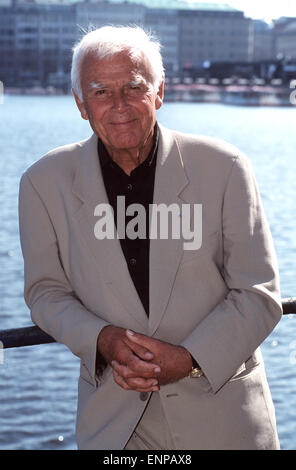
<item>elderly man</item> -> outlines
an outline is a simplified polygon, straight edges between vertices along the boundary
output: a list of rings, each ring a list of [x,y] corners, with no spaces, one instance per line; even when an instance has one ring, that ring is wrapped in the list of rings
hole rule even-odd
[[[164,75],[159,45],[139,28],[105,27],[86,34],[74,49],[72,69],[73,93],[82,118],[89,121],[94,133],[89,139],[53,150],[29,168],[22,177],[20,191],[20,232],[25,265],[25,297],[34,322],[60,342],[66,344],[81,360],[78,397],[77,438],[79,449],[278,449],[274,411],[259,346],[281,318],[281,307],[276,259],[268,226],[264,216],[255,180],[247,158],[232,146],[216,139],[187,135],[165,129],[157,123],[156,112],[162,105],[164,90]],[[166,236],[156,230],[151,237],[153,214],[152,208],[165,208],[171,217]],[[199,240],[188,245],[188,233]],[[172,212],[177,206],[179,210],[177,219]],[[108,213],[114,223],[110,231]]]

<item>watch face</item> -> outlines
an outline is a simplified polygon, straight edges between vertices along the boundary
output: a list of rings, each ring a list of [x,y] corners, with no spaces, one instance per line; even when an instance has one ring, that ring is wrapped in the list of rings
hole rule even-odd
[[[191,372],[191,374],[190,374],[192,378],[198,378],[202,376],[203,374],[202,370],[197,368],[194,368]]]

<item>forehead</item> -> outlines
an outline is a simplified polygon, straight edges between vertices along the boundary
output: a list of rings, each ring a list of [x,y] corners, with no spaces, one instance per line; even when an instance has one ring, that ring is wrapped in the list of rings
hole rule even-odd
[[[121,52],[101,59],[94,53],[90,53],[83,59],[81,70],[81,80],[83,85],[86,85],[92,81],[98,81],[103,83],[107,83],[115,81],[124,81],[140,77],[149,82],[150,82],[152,77],[150,64],[149,64],[147,59],[143,56],[139,58],[132,57],[128,52]]]

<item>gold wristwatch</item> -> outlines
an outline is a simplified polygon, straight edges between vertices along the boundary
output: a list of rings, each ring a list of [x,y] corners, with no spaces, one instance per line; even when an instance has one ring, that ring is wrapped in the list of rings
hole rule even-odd
[[[189,378],[199,378],[204,375],[202,370],[201,368],[194,358],[191,355],[192,361],[192,368],[188,375]]]

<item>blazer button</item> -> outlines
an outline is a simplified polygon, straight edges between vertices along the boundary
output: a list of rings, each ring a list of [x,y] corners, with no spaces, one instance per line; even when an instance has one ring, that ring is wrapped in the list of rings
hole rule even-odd
[[[148,399],[149,395],[149,393],[147,392],[140,392],[140,400],[145,401]]]

